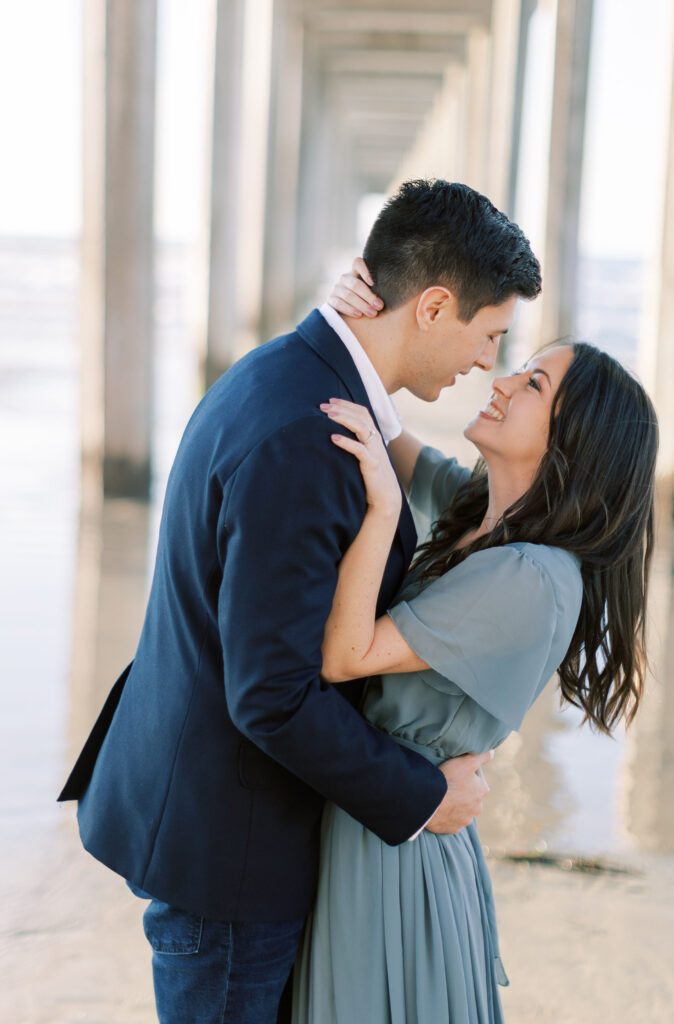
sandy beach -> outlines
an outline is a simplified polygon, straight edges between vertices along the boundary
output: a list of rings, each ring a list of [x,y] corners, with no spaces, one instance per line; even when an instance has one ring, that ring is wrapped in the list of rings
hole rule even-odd
[[[501,992],[507,1024],[535,1024],[550,1020],[558,1024],[586,1024],[597,1020],[620,1024],[671,1024],[674,1001],[674,966],[671,953],[674,934],[674,863],[671,858],[645,857],[632,865],[636,875],[591,875],[538,866],[490,861],[496,896],[503,958],[511,984]],[[71,814],[56,839],[25,871],[2,917],[6,918],[1,935],[4,984],[0,993],[0,1019],[15,1024],[150,1024],[155,1020],[150,973],[150,953],[141,930],[142,903],[130,894],[122,881],[80,850]]]

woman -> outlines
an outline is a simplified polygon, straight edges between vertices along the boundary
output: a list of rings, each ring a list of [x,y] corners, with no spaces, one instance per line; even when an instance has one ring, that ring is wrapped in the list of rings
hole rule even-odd
[[[343,560],[324,642],[324,677],[328,682],[371,675],[362,710],[371,723],[435,761],[496,746],[515,728],[557,668],[563,699],[580,707],[591,724],[605,732],[634,716],[643,686],[645,602],[653,532],[653,491],[657,436],[655,413],[641,386],[609,356],[586,344],[559,344],[536,354],[520,372],[494,381],[491,398],[464,430],[483,457],[473,473],[405,434],[391,446],[414,511],[435,522],[430,539],[420,548],[398,602],[385,617],[375,620],[376,595],[400,510],[401,491],[380,437],[365,408],[332,399],[322,410],[353,433],[353,438],[335,434],[332,441],[359,459],[369,505],[361,530]],[[455,835],[423,834],[401,847],[390,848],[339,809],[329,804],[324,813],[318,898],[295,965],[293,1024],[408,1024],[437,1021],[465,1024],[496,1024],[503,1019],[496,985],[508,983],[500,961],[491,886],[475,823]]]

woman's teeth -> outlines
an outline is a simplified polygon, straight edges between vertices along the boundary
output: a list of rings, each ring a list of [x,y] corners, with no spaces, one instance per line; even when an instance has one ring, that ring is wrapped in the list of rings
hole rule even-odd
[[[497,409],[490,403],[482,410],[484,414],[498,421],[502,421],[505,419],[505,415]]]

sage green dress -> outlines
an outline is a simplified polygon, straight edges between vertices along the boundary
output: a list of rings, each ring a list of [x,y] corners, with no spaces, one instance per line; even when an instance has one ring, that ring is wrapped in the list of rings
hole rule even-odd
[[[319,887],[315,909],[308,920],[295,967],[292,1024],[497,1024],[503,1020],[497,986],[509,984],[500,959],[491,883],[474,821],[456,835],[439,836],[423,831],[416,840],[392,848],[336,806],[328,804],[323,817]],[[390,615],[410,645],[430,667],[415,673],[385,675],[369,683],[362,711],[375,726],[436,763],[469,752],[481,752],[499,745],[519,724],[563,659],[576,625],[583,593],[579,565],[573,555],[556,548],[519,543],[478,552],[421,591],[409,577]],[[424,448],[416,465],[410,500],[421,537],[470,472],[433,449]]]

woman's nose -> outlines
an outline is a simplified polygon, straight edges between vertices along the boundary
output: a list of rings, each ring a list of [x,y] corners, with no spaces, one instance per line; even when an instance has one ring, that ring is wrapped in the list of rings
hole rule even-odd
[[[499,393],[507,397],[511,396],[513,387],[514,379],[511,375],[507,377],[501,377],[495,378],[492,382],[492,388]]]

